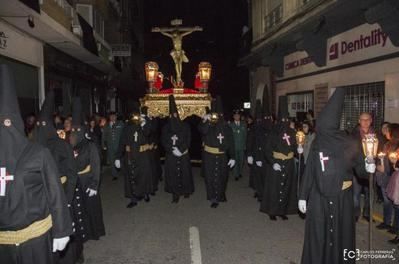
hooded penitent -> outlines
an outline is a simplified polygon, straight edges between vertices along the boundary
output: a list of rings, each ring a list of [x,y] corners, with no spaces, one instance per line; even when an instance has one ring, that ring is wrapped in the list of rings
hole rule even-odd
[[[180,119],[177,107],[174,96],[173,95],[169,95],[169,108],[170,122],[172,131],[176,131],[177,132],[182,127],[182,123]]]
[[[54,91],[49,91],[43,104],[33,133],[33,137],[34,141],[46,146],[48,140],[53,139],[58,137],[57,132],[54,126],[53,122],[53,118],[52,113],[53,115],[54,101]]]
[[[280,96],[279,99],[278,119],[279,123],[280,122],[284,119],[288,119],[289,118],[288,105],[288,100],[287,96]]]
[[[7,168],[10,173],[15,173],[16,164],[22,152],[28,143],[28,139],[25,137],[23,120],[20,115],[20,111],[14,84],[14,79],[7,65],[0,65],[0,167],[5,167],[7,164]]]
[[[328,142],[328,145],[336,145],[336,143],[342,142],[342,138],[345,136],[343,131],[340,130],[341,117],[344,105],[345,90],[342,88],[336,88],[336,90],[327,103],[319,115],[316,126],[317,134],[318,141],[323,144],[323,142]]]
[[[280,96],[279,99],[278,112],[277,125],[279,129],[287,129],[289,126],[289,119],[288,104],[288,100],[287,96]]]
[[[258,99],[256,100],[255,113],[255,119],[258,120],[262,120],[263,118],[262,104],[260,100]]]
[[[80,98],[74,97],[72,103],[72,128],[70,138],[70,142],[73,147],[77,146],[85,140],[85,128],[82,121],[82,107]]]

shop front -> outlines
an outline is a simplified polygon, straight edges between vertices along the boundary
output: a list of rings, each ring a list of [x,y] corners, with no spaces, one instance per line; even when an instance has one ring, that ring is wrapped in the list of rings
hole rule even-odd
[[[397,114],[399,93],[399,48],[393,45],[386,34],[382,31],[378,24],[364,24],[328,39],[326,52],[327,64],[323,67],[317,67],[310,56],[305,52],[301,51],[290,54],[284,57],[284,76],[276,80],[276,97],[283,95],[288,95],[290,103],[289,110],[292,117],[302,116],[308,110],[314,110],[316,118],[335,88],[344,86],[347,90],[344,113],[342,123],[342,128],[351,129],[357,124],[358,117],[361,112],[370,112],[374,118],[374,126],[378,127],[383,121],[399,122],[399,118]]]
[[[21,111],[23,117],[25,117],[31,113],[37,113],[39,109],[39,103],[42,98],[43,100],[43,90],[44,86],[43,79],[43,47],[42,43],[21,32],[12,26],[0,20],[0,64],[7,64],[10,68],[14,75],[15,83]]]

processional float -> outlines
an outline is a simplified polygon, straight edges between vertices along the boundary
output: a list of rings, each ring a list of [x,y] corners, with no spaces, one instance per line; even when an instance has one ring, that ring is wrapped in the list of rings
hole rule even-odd
[[[188,63],[189,61],[182,47],[182,38],[194,32],[203,30],[200,26],[192,27],[182,27],[182,20],[176,19],[171,21],[171,27],[156,27],[152,28],[152,32],[157,32],[170,38],[173,43],[173,48],[170,53],[175,65],[176,76],[170,78],[173,87],[165,89],[162,86],[164,77],[157,62],[152,61],[145,63],[145,74],[148,85],[148,90],[146,95],[140,99],[141,106],[148,106],[148,115],[156,117],[167,117],[169,114],[169,102],[168,98],[170,94],[174,95],[180,118],[182,119],[194,115],[201,117],[206,113],[206,108],[210,107],[212,98],[208,91],[208,85],[211,78],[212,68],[210,62],[199,62],[198,71],[195,77],[195,88],[185,88],[182,76],[183,63]]]

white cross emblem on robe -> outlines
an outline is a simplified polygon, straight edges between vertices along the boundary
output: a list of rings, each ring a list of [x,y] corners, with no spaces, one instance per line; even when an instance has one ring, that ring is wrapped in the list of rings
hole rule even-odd
[[[175,146],[176,142],[178,139],[179,138],[175,135],[174,134],[172,138],[171,136],[171,138],[173,142],[173,146]]]
[[[5,196],[6,192],[6,185],[7,181],[11,181],[14,180],[14,176],[12,175],[7,175],[6,172],[6,168],[2,167],[0,169],[0,196]]]
[[[138,133],[137,130],[134,134],[134,142],[137,142],[138,137]]]
[[[222,144],[224,137],[220,132],[217,138],[219,139],[220,144]]]
[[[320,162],[321,162],[322,172],[326,171],[325,170],[325,161],[329,160],[329,157],[325,157],[323,156],[323,152],[319,152]]]
[[[284,132],[284,137],[282,139],[286,141],[289,147],[291,145],[290,140],[290,136],[285,133]]]

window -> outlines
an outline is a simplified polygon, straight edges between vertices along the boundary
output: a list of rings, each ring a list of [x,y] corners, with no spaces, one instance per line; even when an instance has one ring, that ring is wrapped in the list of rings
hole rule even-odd
[[[102,15],[99,11],[95,10],[94,13],[94,29],[97,33],[98,34],[103,38],[104,38],[104,20]]]
[[[281,23],[282,21],[283,12],[283,8],[282,4],[279,4],[273,9],[272,10],[269,14],[265,16],[265,32],[269,31],[271,29],[275,26]]]
[[[92,26],[93,26],[93,9],[92,5],[82,4],[77,4],[76,7],[77,12]]]
[[[373,82],[375,83],[370,83],[347,86],[343,86],[346,90],[345,100],[344,107],[344,112],[341,121],[341,129],[352,130],[358,124],[358,120],[359,116],[362,112],[367,112],[372,114],[373,120],[373,125],[374,129],[378,129],[384,121],[384,112],[385,82]]]
[[[299,120],[301,121],[305,119],[306,118],[306,114],[309,110],[313,110],[314,103],[313,102],[313,91],[309,92],[304,92],[292,94],[287,94],[288,104],[288,109],[290,116],[291,117],[295,117]]]

